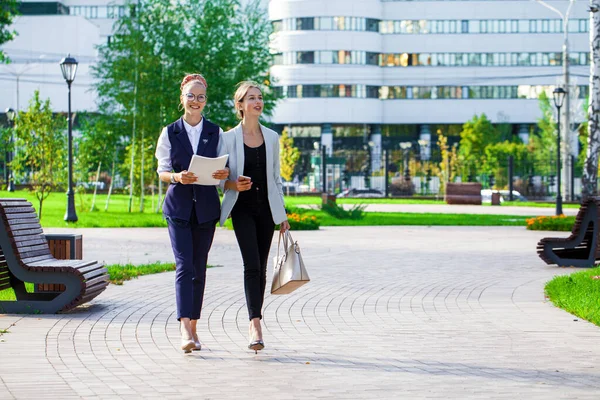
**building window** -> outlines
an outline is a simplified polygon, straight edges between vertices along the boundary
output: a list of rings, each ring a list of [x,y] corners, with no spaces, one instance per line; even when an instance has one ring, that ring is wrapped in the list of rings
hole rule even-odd
[[[328,85],[299,85],[276,87],[274,93],[292,98],[363,98],[389,100],[398,99],[408,100],[417,99],[429,99],[433,100],[444,99],[522,99],[537,100],[543,91],[550,96],[554,87],[541,85],[485,86],[383,86],[357,85]],[[578,98],[583,99],[587,98],[589,94],[589,89],[587,85],[577,86]]]
[[[315,18],[297,18],[296,24],[297,30],[314,30],[314,22]]]

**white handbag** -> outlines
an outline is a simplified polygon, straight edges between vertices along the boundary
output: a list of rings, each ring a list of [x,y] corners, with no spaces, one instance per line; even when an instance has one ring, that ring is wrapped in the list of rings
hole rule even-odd
[[[271,289],[271,294],[288,294],[292,292],[310,281],[303,261],[298,243],[294,241],[288,230],[284,233],[280,233],[279,237],[277,255],[274,259],[274,266],[273,279]],[[284,252],[280,256],[280,250],[282,239],[283,241]]]

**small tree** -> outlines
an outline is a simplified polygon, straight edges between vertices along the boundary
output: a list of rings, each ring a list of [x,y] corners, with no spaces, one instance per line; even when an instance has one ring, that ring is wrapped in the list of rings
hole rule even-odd
[[[297,163],[300,157],[300,151],[294,145],[293,140],[290,136],[289,138],[287,129],[284,129],[280,138],[280,149],[281,171],[281,176],[287,181],[291,181],[293,178],[293,174]],[[289,194],[289,185],[288,187],[288,196]]]
[[[19,151],[11,164],[13,170],[21,172],[28,171],[31,177],[30,181],[39,203],[38,213],[41,220],[43,202],[57,184],[66,180],[65,173],[65,147],[66,143],[65,136],[66,121],[62,118],[54,118],[51,108],[49,99],[42,101],[36,89],[26,112],[20,113],[16,130],[16,138]]]
[[[485,162],[485,150],[489,145],[500,142],[499,133],[484,113],[479,116],[475,116],[469,121],[463,125],[463,129],[461,133],[459,152],[463,167],[462,172],[462,178],[464,181],[467,176],[475,176],[479,171],[479,166]]]
[[[0,45],[7,42],[11,40],[15,37],[16,33],[17,32],[7,29],[12,23],[14,18],[18,13],[18,9],[17,0],[3,0],[0,4]],[[5,63],[9,61],[5,54],[0,47],[0,63]]]

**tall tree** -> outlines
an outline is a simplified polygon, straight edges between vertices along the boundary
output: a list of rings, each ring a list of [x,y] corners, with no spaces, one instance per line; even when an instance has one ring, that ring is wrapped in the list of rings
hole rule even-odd
[[[53,116],[49,99],[42,101],[38,91],[36,90],[29,104],[27,111],[20,113],[16,131],[17,146],[20,150],[11,163],[11,168],[20,172],[29,171],[32,186],[39,203],[38,213],[41,220],[43,202],[57,185],[67,181],[65,170],[66,139],[65,132],[66,124],[64,118]]]
[[[18,7],[17,0],[2,0],[0,3],[0,45],[7,42],[11,40],[15,37],[16,33],[15,31],[8,29],[12,23],[15,16],[18,12]],[[0,63],[5,63],[9,61],[4,52],[0,48]]]
[[[598,158],[600,150],[600,43],[600,8],[595,0],[590,0],[590,35],[591,55],[590,76],[589,91],[590,95],[588,113],[588,127],[586,159],[583,173],[582,186],[582,195],[583,199],[592,196],[598,196],[597,178],[598,176]]]
[[[225,129],[233,127],[237,122],[231,102],[236,83],[249,79],[265,84],[265,112],[268,116],[275,104],[276,98],[269,88],[270,80],[268,72],[270,64],[269,41],[271,26],[258,0],[242,7],[239,0],[191,0],[184,2],[174,2],[170,0],[137,0],[128,2],[130,12],[119,20],[113,41],[99,49],[100,60],[93,73],[98,82],[96,88],[99,94],[99,108],[123,121],[117,134],[126,139],[131,189],[140,195],[148,176],[155,177],[156,164],[153,155],[157,138],[162,128],[179,117],[179,84],[186,73],[200,72],[208,81],[208,100],[204,115]]]

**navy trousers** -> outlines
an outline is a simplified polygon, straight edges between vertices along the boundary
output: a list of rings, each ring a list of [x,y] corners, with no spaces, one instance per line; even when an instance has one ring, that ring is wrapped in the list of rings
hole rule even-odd
[[[168,229],[176,264],[176,277],[175,282],[177,309],[177,319],[184,318],[189,318],[197,321],[200,317],[205,287],[207,260],[209,251],[213,241],[216,225],[216,221],[210,221],[199,225],[193,211],[190,221],[167,217]]]

